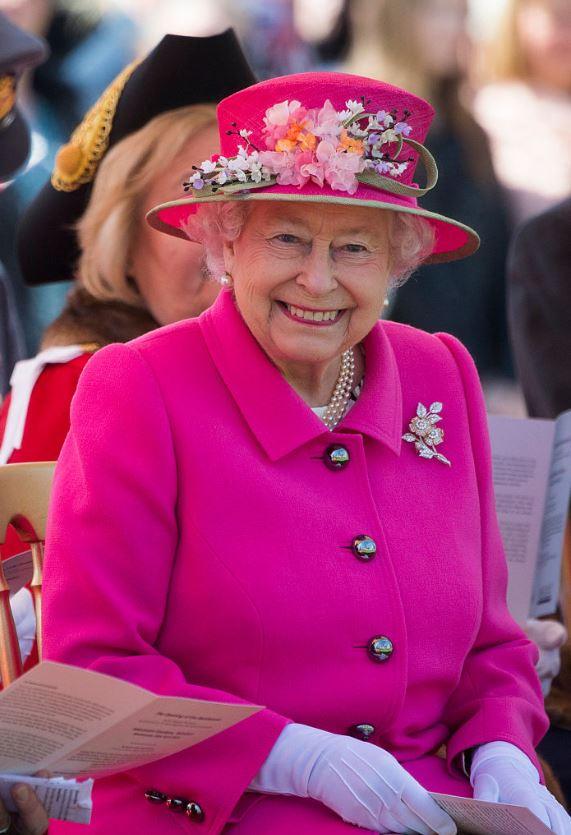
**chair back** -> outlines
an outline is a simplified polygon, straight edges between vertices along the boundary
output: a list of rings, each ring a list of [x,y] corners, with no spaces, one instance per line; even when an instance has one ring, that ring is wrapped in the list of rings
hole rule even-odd
[[[49,502],[55,466],[55,462],[33,462],[31,463],[7,464],[0,467],[0,546],[5,542],[8,528],[12,525],[22,542],[30,547],[33,564],[33,576],[29,587],[33,597],[36,618],[36,631],[38,654],[41,660],[41,639],[42,629],[41,594],[43,575],[43,554]],[[0,673],[5,688],[22,673],[22,664],[17,635],[9,600],[9,587],[0,561]]]

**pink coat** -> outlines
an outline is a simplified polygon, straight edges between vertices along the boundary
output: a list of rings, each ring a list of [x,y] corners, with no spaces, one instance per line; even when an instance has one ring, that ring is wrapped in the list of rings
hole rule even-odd
[[[378,323],[365,341],[366,375],[361,398],[335,432],[330,434],[262,352],[225,291],[201,319],[182,322],[98,352],[86,367],[73,402],[71,429],[58,464],[48,535],[45,578],[45,657],[102,671],[166,694],[265,704],[268,709],[193,749],[97,783],[92,833],[281,833],[324,835],[357,831],[315,801],[243,794],[288,720],[343,734],[362,722],[375,726],[371,741],[388,749],[429,789],[468,795],[470,787],[456,765],[462,751],[483,742],[506,739],[531,756],[547,725],[531,645],[510,617],[505,605],[506,568],[494,510],[485,410],[476,370],[466,350],[449,335],[433,336],[399,324]],[[412,444],[400,441],[419,403],[441,402],[445,441],[439,448],[453,464],[419,458]],[[204,810],[204,822],[195,822],[144,799],[146,788],[193,800]],[[381,634],[391,639],[394,652],[381,663],[368,654],[368,641]],[[363,533],[376,540],[375,558],[359,559],[351,545]],[[333,444],[347,449],[349,462],[332,471],[326,451]],[[55,823],[53,833],[84,832],[79,826]],[[448,763],[434,754],[446,742]]]

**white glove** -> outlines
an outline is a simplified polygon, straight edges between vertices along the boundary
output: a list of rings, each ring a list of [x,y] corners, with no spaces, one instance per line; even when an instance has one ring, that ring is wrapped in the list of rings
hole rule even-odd
[[[26,661],[33,647],[36,637],[36,621],[34,605],[32,596],[28,589],[22,588],[10,598],[10,602],[19,644],[22,663]]]
[[[435,802],[428,793],[387,751],[372,744],[299,724],[289,724],[282,732],[250,787],[254,791],[309,797],[322,802],[349,823],[381,833],[420,833],[424,835],[455,835],[457,830],[453,820]]]
[[[561,664],[560,649],[567,640],[567,631],[562,624],[554,620],[542,620],[530,619],[526,622],[525,631],[528,637],[538,646],[540,654],[536,667],[536,671],[540,679],[544,698],[548,695],[551,688],[552,681],[559,674]]]
[[[538,771],[527,756],[517,746],[504,742],[493,742],[482,745],[476,749],[472,762],[470,779],[474,790],[474,798],[481,800],[505,803],[527,807],[557,835],[571,835],[571,818],[548,790],[540,783]]]

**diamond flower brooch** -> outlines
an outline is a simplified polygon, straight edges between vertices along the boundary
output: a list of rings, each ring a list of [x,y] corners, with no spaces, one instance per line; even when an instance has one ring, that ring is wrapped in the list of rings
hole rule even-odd
[[[444,439],[444,430],[436,425],[442,419],[440,415],[443,405],[439,402],[433,402],[428,410],[422,403],[418,403],[416,414],[409,423],[409,431],[402,436],[403,440],[414,444],[419,456],[425,459],[436,459],[451,467],[451,462],[443,455],[436,450],[437,446],[441,444]]]

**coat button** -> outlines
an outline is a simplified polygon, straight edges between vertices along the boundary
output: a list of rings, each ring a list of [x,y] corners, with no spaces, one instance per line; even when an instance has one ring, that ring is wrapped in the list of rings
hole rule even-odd
[[[372,736],[375,732],[375,726],[371,724],[367,723],[359,723],[351,726],[348,731],[349,735],[353,737],[364,741],[368,741]]]
[[[190,801],[187,806],[185,811],[190,820],[197,822],[203,822],[205,818],[204,812],[202,808],[198,803],[194,801]]]
[[[166,802],[167,807],[171,810],[175,812],[184,812],[190,803],[188,799],[177,797],[169,797]]]
[[[167,799],[167,795],[157,790],[151,789],[145,791],[145,798],[150,802],[156,804],[161,804],[166,803]]]
[[[363,534],[358,536],[353,540],[352,549],[357,558],[363,561],[371,561],[375,557],[377,550],[376,542],[369,536]]]
[[[340,470],[346,467],[350,460],[350,456],[348,451],[345,447],[337,445],[332,445],[327,448],[324,454],[324,462],[329,469],[334,470]]]
[[[372,659],[379,662],[383,662],[389,659],[394,650],[392,641],[387,636],[376,636],[370,640],[367,648]]]

